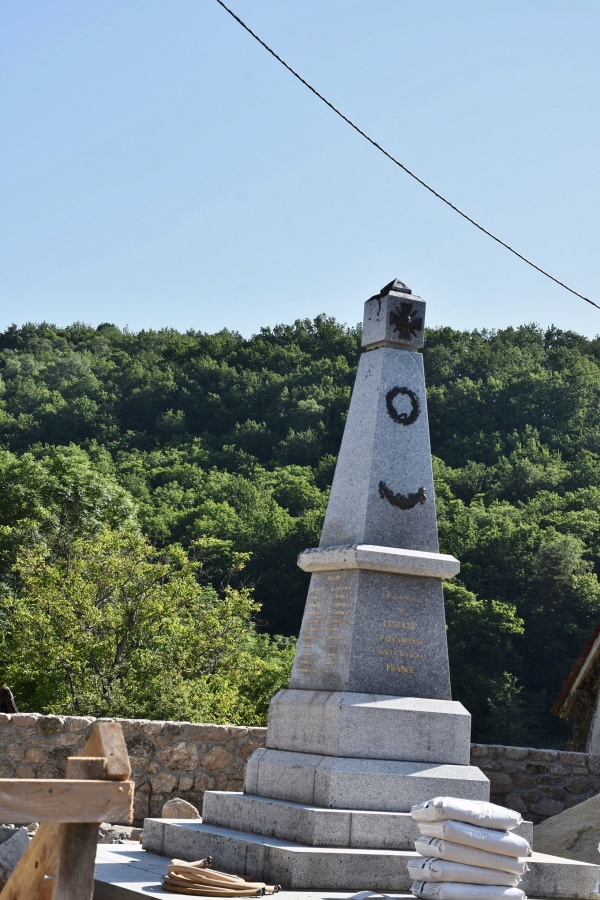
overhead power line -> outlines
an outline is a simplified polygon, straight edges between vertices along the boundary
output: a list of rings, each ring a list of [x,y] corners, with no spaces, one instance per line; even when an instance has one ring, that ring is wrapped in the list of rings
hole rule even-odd
[[[569,286],[545,270],[480,224],[428,184],[365,132],[308,82],[284,60],[264,41],[235,13],[221,0],[215,1],[260,44],[263,48],[283,66],[299,81],[346,123],[380,152],[428,191],[459,215],[483,233],[538,272],[569,292],[600,310],[600,305]]]

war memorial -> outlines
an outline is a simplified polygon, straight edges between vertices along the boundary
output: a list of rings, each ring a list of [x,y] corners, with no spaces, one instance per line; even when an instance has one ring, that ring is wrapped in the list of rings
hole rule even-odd
[[[425,303],[400,281],[394,281],[365,303],[363,348],[319,547],[301,552],[297,564],[312,575],[289,689],[280,691],[270,703],[266,748],[257,750],[248,762],[243,793],[206,792],[202,821],[145,820],[144,848],[190,861],[211,854],[216,866],[294,890],[406,892],[411,887],[406,862],[415,857],[414,842],[420,833],[410,814],[412,805],[440,795],[476,800],[489,800],[489,781],[470,761],[470,714],[451,694],[442,582],[459,572],[459,560],[439,552],[423,363]],[[530,898],[597,898],[600,866],[533,853],[522,887]],[[532,823],[523,823],[517,831],[531,841]]]

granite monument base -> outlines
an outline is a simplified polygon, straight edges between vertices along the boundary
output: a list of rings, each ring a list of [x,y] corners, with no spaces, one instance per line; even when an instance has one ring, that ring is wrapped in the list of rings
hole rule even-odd
[[[260,878],[280,880],[286,887],[363,886],[400,890],[407,877],[406,862],[413,850],[418,828],[409,815],[412,805],[441,794],[480,800],[489,800],[489,781],[478,768],[470,766],[470,716],[461,704],[448,700],[337,691],[288,689],[280,691],[271,701],[266,748],[256,751],[247,763],[244,794],[205,793],[201,838],[211,856],[216,847],[226,860],[253,859],[251,875],[264,865]],[[262,839],[267,849],[257,850]]]
[[[210,855],[216,868],[281,885],[288,890],[328,891],[341,890],[362,891],[409,892],[411,880],[406,863],[419,855],[413,850],[376,849],[309,846],[278,838],[252,834],[190,820],[145,819],[143,847],[167,857],[194,860]],[[528,897],[543,900],[588,900],[597,896],[595,889],[600,876],[600,866],[592,864],[534,853],[529,859],[530,870],[523,879],[522,886]]]
[[[470,743],[470,716],[460,704],[449,701],[340,692],[284,690],[273,699],[269,717],[268,747],[257,751],[248,763],[244,793],[208,792],[204,795],[203,822],[145,820],[144,847],[168,856],[191,860],[211,855],[216,866],[253,878],[282,884],[287,890],[368,890],[400,893],[411,888],[406,862],[417,856],[413,844],[420,831],[408,812],[413,804],[440,794],[488,800],[490,784],[480,770],[447,759],[467,760]],[[534,854],[522,886],[531,898],[589,900],[600,877],[600,866]],[[431,756],[425,762],[392,757],[395,743],[401,758],[412,745],[414,756]],[[517,832],[532,841],[532,823],[524,823]],[[390,757],[377,758],[378,747]]]
[[[292,689],[282,691],[271,701],[267,747],[255,752],[247,764],[244,794],[205,793],[202,825],[191,830],[162,830],[160,840],[154,824],[144,833],[148,848],[190,860],[206,854],[213,856],[218,865],[297,889],[350,887],[400,891],[408,887],[407,860],[415,855],[414,842],[418,829],[409,814],[412,805],[440,793],[487,801],[490,783],[481,771],[469,765],[470,717],[461,704],[446,700],[359,693]]]

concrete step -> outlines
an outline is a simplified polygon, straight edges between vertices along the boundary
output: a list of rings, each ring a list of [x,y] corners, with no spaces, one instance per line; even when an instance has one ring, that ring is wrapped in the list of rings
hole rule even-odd
[[[96,876],[94,894],[94,900],[133,900],[137,897],[153,897],[173,900],[174,894],[164,891],[160,885],[161,877],[166,872],[167,858],[131,845],[99,845],[96,863]],[[282,890],[272,900],[351,900],[353,893],[349,891],[337,892],[324,890],[306,891],[292,891]],[[412,894],[394,892],[391,896],[400,900],[415,900]]]
[[[94,900],[133,900],[137,897],[173,898],[173,894],[163,890],[160,885],[161,879],[166,870],[167,858],[142,849],[137,845],[99,845],[96,863],[96,874],[94,894]],[[353,900],[355,892],[347,891],[334,891],[325,890],[302,891],[282,890],[272,900]],[[414,900],[413,895],[409,893],[386,892],[396,900]],[[536,900],[532,896],[528,900]]]
[[[528,861],[530,870],[523,878],[520,886],[530,898],[533,895],[551,898],[584,898],[588,900],[598,897],[597,888],[600,882],[600,865],[586,863],[534,852],[532,857]]]
[[[202,823],[286,840],[315,847],[349,847],[367,849],[396,849],[413,850],[415,841],[420,835],[418,824],[408,813],[328,809],[246,794],[240,792],[210,791],[204,794]],[[533,826],[531,822],[525,822],[515,831],[533,843]]]
[[[331,890],[409,892],[411,882],[406,865],[407,861],[418,856],[416,851],[338,847],[313,847],[278,838],[261,836],[189,820],[145,819],[143,848],[163,855],[192,861],[209,855],[213,857],[215,867],[253,878],[279,884],[288,890]],[[539,897],[551,900],[591,900],[600,877],[600,866],[535,853],[528,861],[530,868],[521,885],[529,897]]]

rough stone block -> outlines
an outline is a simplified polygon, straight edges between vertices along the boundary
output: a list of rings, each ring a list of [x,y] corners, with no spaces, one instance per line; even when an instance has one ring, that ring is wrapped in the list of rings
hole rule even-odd
[[[162,772],[151,778],[152,791],[155,793],[169,794],[174,790],[178,780],[176,775],[170,773]]]
[[[33,726],[36,726],[39,715],[37,714],[30,714],[20,713],[18,714],[12,714],[11,720],[13,725],[20,728],[29,728]]]
[[[529,758],[533,761],[555,762],[561,759],[561,752],[556,750],[539,749],[539,750],[534,749],[530,751]]]
[[[505,758],[509,760],[520,761],[527,758],[529,754],[529,750],[527,748],[509,747],[505,747]]]
[[[200,819],[201,817],[198,809],[192,804],[181,798],[172,798],[165,803],[162,808],[162,817],[169,819]]]
[[[5,839],[0,842],[0,890],[4,885],[23,854],[27,850],[29,843],[28,831],[24,828],[18,828]]]
[[[565,787],[568,792],[574,794],[580,794],[585,792],[589,787],[589,779],[584,776],[573,776],[565,780]]]
[[[533,803],[530,812],[536,816],[547,818],[560,814],[564,808],[564,804],[560,801],[547,798],[543,798]]]
[[[195,744],[190,742],[180,741],[167,749],[163,750],[159,753],[159,758],[163,765],[170,769],[179,770],[194,770],[198,764],[198,752]]]
[[[343,757],[388,759],[470,765],[470,715],[460,703],[452,701],[341,692],[313,691],[287,689],[279,691],[270,704],[267,740],[267,748]]]

